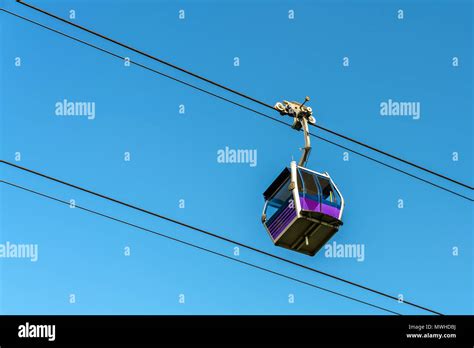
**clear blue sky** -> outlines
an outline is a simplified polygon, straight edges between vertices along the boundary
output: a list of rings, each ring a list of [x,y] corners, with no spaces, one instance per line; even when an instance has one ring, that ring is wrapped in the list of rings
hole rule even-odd
[[[343,150],[315,139],[308,167],[330,173],[346,199],[345,223],[332,242],[364,244],[366,257],[362,263],[352,258],[327,258],[322,251],[313,258],[274,247],[260,222],[264,190],[290,160],[298,157],[303,134],[136,67],[124,67],[122,61],[3,13],[0,17],[1,43],[1,157],[12,162],[19,151],[23,165],[322,270],[448,314],[473,314],[473,207],[469,202],[355,155],[343,162]],[[472,3],[468,1],[275,1],[132,1],[35,1],[31,3],[66,18],[71,8],[77,12],[74,21],[272,104],[283,99],[300,100],[309,94],[317,123],[473,185]],[[0,258],[0,314],[380,314],[385,312],[271,275],[21,191],[2,185],[0,243],[33,243],[39,246],[39,261]],[[2,178],[130,221],[232,256],[233,246],[2,165]],[[409,315],[423,312],[242,249],[239,258]],[[204,85],[145,58],[49,18],[12,1],[0,1],[5,8],[197,84]],[[389,99],[421,103],[421,119],[380,116],[380,103]],[[96,119],[55,116],[55,104],[62,100],[95,102]],[[217,151],[228,146],[234,149],[257,149],[257,165],[217,163]],[[465,194],[471,193],[403,165],[399,167]],[[178,10],[185,9],[186,20],[178,20]],[[397,9],[404,9],[404,20],[397,19]],[[132,249],[129,258],[123,255],[126,245]],[[76,294],[76,304],[68,303],[69,295]],[[287,19],[290,9],[295,10],[295,20]],[[459,66],[452,67],[452,57],[459,57]],[[343,56],[350,59],[349,67],[342,66]],[[131,162],[124,162],[123,155],[130,151]],[[459,152],[459,161],[452,161],[452,152]],[[178,303],[179,294],[185,294],[185,304]],[[15,57],[21,57],[21,67],[15,67]],[[240,57],[240,67],[234,67],[234,57]],[[404,200],[404,209],[397,208],[399,198]],[[185,114],[178,114],[181,103],[185,105]],[[459,256],[453,256],[452,248],[459,247]],[[179,207],[179,199],[185,199],[185,209]],[[295,303],[289,303],[288,295],[295,295]]]

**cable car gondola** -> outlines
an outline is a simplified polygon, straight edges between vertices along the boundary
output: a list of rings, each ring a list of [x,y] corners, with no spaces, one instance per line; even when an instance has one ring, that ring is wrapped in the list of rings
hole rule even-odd
[[[298,164],[293,160],[288,167],[284,169],[263,194],[265,201],[262,216],[262,222],[275,245],[309,255],[314,256],[331,237],[338,231],[339,227],[343,224],[341,220],[344,208],[344,198],[327,172],[321,173],[305,168],[311,149],[308,124],[316,125],[311,108],[304,105],[309,99],[308,96],[304,103],[290,102],[278,103],[274,106],[283,116],[288,115],[294,118],[292,128],[297,130],[304,129],[305,145],[302,156]]]

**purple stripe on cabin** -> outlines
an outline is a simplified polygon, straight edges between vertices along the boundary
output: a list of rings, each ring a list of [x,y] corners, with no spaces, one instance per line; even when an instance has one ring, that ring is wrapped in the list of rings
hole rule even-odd
[[[328,205],[323,203],[322,206],[321,212],[324,214],[331,216],[337,219],[339,219],[340,209],[339,209],[336,207]]]
[[[297,215],[293,212],[289,212],[291,213],[287,216],[281,219],[281,223],[276,226],[272,227],[270,231],[274,231],[273,232],[272,236],[275,240],[288,225],[294,218]]]
[[[273,229],[277,228],[290,214],[291,216],[292,209],[290,209],[287,207],[277,216],[273,220],[268,226]]]
[[[284,220],[281,226],[276,228],[272,231],[270,231],[271,235],[275,241],[288,226],[291,222],[296,216],[296,213],[293,209],[292,214],[291,214]]]
[[[320,211],[319,206],[319,202],[317,201],[312,200],[308,198],[302,197],[300,196],[301,209],[305,210],[318,212]]]
[[[336,207],[326,204],[322,203],[320,207],[319,202],[310,199],[305,197],[300,197],[301,206],[302,210],[312,211],[316,212],[320,212],[338,219],[339,217],[340,209]]]
[[[294,208],[291,208],[288,206],[273,220],[271,224],[267,227],[273,239],[274,240],[278,238],[283,231],[288,225],[296,216],[296,212],[295,212]]]
[[[278,214],[272,222],[272,223],[268,225],[269,229],[273,230],[274,231],[278,230],[283,224],[284,226],[286,221],[291,215],[292,217],[294,209],[287,206],[283,211]]]

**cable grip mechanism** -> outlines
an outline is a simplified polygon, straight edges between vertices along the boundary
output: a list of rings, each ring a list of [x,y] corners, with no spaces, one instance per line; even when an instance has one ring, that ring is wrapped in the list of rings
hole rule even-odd
[[[316,125],[316,121],[313,115],[312,108],[303,104],[311,99],[307,96],[304,102],[300,103],[292,101],[292,102],[284,100],[283,103],[277,102],[274,107],[282,116],[288,116],[293,117],[293,121],[292,128],[298,130],[303,129],[304,133],[305,143],[305,147],[301,149],[303,152],[299,162],[299,166],[305,166],[308,160],[311,149],[310,137],[308,124]]]

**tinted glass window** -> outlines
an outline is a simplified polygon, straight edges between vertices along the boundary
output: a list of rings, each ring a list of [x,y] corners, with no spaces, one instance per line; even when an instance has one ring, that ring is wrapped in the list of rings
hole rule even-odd
[[[298,168],[298,188],[300,192],[304,195],[313,196],[308,198],[315,199],[314,197],[320,195],[320,199],[326,203],[324,204],[329,204],[333,206],[341,206],[341,200],[330,179],[326,177],[310,172],[304,169]]]
[[[321,187],[321,195],[322,199],[332,201],[333,199],[333,191],[329,180],[325,178],[321,177],[318,177],[319,182]]]
[[[333,203],[331,204],[335,206],[339,206],[341,205],[341,201],[339,195],[328,178],[320,177],[318,176],[318,180],[320,184],[321,188],[321,199],[327,202]]]
[[[266,209],[267,221],[270,222],[271,218],[278,212],[284,209],[287,205],[289,200],[292,196],[292,192],[288,190],[290,180],[288,179],[279,189],[272,197],[269,201]]]
[[[303,170],[299,170],[300,175],[298,185],[300,193],[301,192],[303,192],[309,195],[318,195],[318,188],[314,178],[313,174],[310,173]],[[303,181],[303,185],[300,184],[301,180]]]

